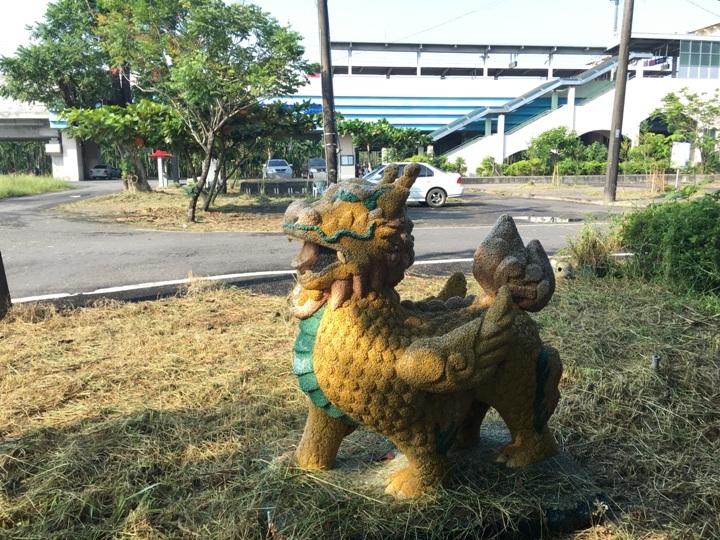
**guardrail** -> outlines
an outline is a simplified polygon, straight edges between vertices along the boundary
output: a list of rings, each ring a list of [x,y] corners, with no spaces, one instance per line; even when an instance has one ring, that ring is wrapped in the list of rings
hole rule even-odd
[[[463,185],[482,184],[525,184],[529,183],[542,184],[552,184],[552,176],[498,176],[482,177],[475,176],[471,177],[462,177]],[[563,175],[559,179],[561,185],[604,185],[606,181],[606,175]],[[628,186],[649,184],[653,180],[653,175],[641,174],[637,175],[618,175],[618,185],[624,185]],[[679,180],[683,183],[695,184],[705,180],[713,182],[720,180],[720,175],[686,174],[681,174]],[[666,173],[665,177],[666,183],[674,183],[675,179],[674,173]]]

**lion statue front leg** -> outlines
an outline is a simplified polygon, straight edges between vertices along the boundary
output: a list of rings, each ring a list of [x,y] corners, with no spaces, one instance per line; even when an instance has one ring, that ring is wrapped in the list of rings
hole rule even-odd
[[[331,417],[322,409],[310,403],[305,429],[300,442],[294,456],[296,462],[301,468],[317,470],[327,470],[332,468],[342,441],[344,437],[353,431],[355,427],[349,425],[341,419]]]

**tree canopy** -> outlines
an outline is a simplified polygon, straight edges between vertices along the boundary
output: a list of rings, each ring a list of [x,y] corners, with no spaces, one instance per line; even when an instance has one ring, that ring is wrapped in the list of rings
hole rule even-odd
[[[653,118],[660,119],[666,123],[671,134],[672,140],[691,143],[692,148],[699,151],[701,161],[700,166],[701,172],[707,172],[714,171],[720,163],[717,146],[716,131],[720,123],[720,90],[715,90],[713,95],[709,96],[705,93],[691,93],[688,88],[683,88],[677,93],[670,93],[663,97],[661,106],[653,112]]]
[[[357,119],[343,120],[339,121],[337,126],[338,132],[344,135],[350,134],[353,144],[357,148],[364,148],[368,154],[368,159],[373,148],[388,148],[392,154],[392,160],[401,160],[414,154],[419,146],[425,146],[431,142],[431,138],[415,128],[400,128],[393,125],[387,119],[383,118],[374,122],[370,122]],[[369,163],[366,165],[371,169],[373,164]]]
[[[100,103],[113,103],[116,97],[113,85],[113,76],[109,69],[109,58],[100,46],[100,40],[96,33],[96,14],[98,9],[95,0],[59,0],[49,5],[43,20],[31,29],[31,45],[19,47],[14,57],[0,57],[0,69],[5,75],[4,86],[0,87],[0,95],[23,101],[35,101],[43,104],[52,110],[60,110],[69,107],[93,107]]]
[[[115,66],[130,65],[137,80],[136,89],[142,95],[151,96],[172,108],[185,125],[190,136],[203,152],[202,169],[188,209],[188,219],[193,221],[198,198],[204,188],[217,139],[233,122],[242,122],[242,115],[255,106],[276,96],[293,94],[304,83],[311,67],[302,59],[304,51],[299,43],[302,36],[284,27],[255,5],[226,4],[221,0],[103,0],[107,11],[99,19],[98,33],[101,37],[101,44]]]

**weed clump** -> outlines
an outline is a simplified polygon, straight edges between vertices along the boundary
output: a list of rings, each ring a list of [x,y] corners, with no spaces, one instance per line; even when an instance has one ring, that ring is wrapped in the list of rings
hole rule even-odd
[[[720,295],[720,191],[693,200],[664,204],[653,204],[641,211],[626,214],[621,218],[618,229],[618,239],[626,249],[635,255],[627,269],[644,279],[671,284],[684,292]]]

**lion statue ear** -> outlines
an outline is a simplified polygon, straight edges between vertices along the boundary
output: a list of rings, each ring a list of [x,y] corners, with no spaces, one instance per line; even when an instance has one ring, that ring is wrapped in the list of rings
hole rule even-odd
[[[397,164],[391,162],[385,169],[383,173],[383,178],[381,182],[383,184],[391,184],[398,178],[399,168]]]
[[[404,167],[404,172],[402,177],[398,178],[399,166],[395,163],[391,163],[385,168],[381,184],[391,184],[397,182],[397,184],[409,189],[414,183],[419,174],[420,168],[419,164],[415,163],[411,163]]]
[[[389,219],[400,214],[402,212],[410,193],[410,189],[416,180],[420,170],[420,166],[415,162],[404,167],[404,174],[399,178],[397,178],[398,166],[395,164],[390,164],[386,169],[382,185],[389,184],[393,188],[384,193],[381,197],[383,201],[384,215]],[[393,177],[393,180],[387,181],[387,177]],[[387,169],[395,169],[388,174]]]
[[[405,166],[403,176],[397,179],[396,183],[408,189],[410,189],[415,182],[419,174],[420,170],[420,165],[417,163],[412,163]]]

